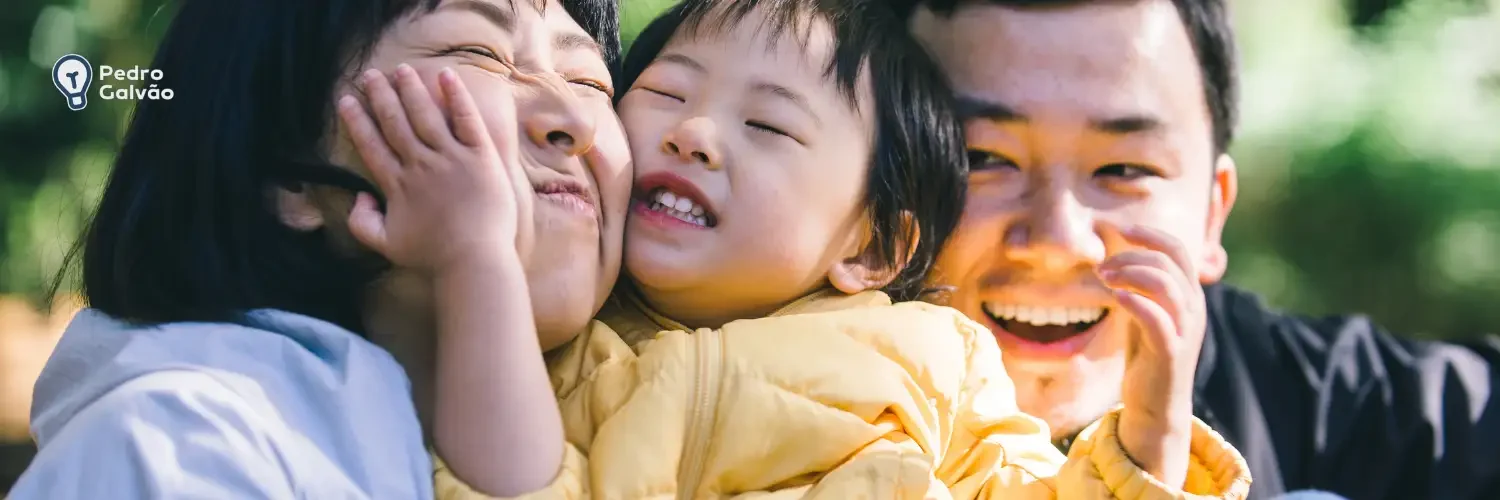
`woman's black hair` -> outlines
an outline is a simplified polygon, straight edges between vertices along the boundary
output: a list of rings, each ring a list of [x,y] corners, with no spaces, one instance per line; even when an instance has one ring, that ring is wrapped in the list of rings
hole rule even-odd
[[[181,4],[150,66],[164,74],[158,86],[173,89],[174,99],[139,102],[94,215],[54,285],[61,288],[73,264],[82,261],[82,290],[89,305],[119,319],[144,323],[187,321],[237,321],[248,309],[275,308],[320,318],[359,332],[365,291],[387,265],[382,261],[336,251],[325,232],[297,232],[280,222],[270,188],[279,184],[293,190],[307,182],[373,191],[366,181],[326,163],[324,138],[332,128],[334,93],[340,78],[364,63],[374,45],[387,28],[406,16],[433,10],[442,0],[186,0]],[[619,58],[618,13],[615,0],[562,0],[563,6],[601,45],[612,70]]]
[[[883,263],[900,272],[884,290],[896,301],[914,300],[927,292],[926,279],[944,243],[957,226],[964,205],[968,165],[963,130],[954,108],[954,97],[935,62],[909,34],[893,8],[878,0],[686,0],[655,19],[635,40],[616,81],[618,89],[628,89],[677,33],[699,36],[726,33],[756,10],[766,13],[767,38],[775,41],[790,30],[810,30],[811,20],[822,19],[833,30],[835,49],[826,71],[852,106],[858,97],[861,71],[869,70],[876,131],[865,201],[872,227],[872,249]],[[909,244],[914,236],[920,236],[914,249]]]

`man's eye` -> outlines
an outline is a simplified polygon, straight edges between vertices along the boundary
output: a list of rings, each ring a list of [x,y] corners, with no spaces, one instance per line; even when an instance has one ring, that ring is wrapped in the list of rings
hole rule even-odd
[[[1018,168],[1014,161],[1000,155],[985,151],[972,149],[968,151],[969,168],[972,171],[996,170],[1001,169],[1013,169]]]
[[[1133,164],[1122,164],[1112,164],[1101,167],[1095,171],[1095,176],[1100,176],[1113,177],[1127,180],[1131,180],[1148,177],[1160,177],[1159,173],[1149,167]]]

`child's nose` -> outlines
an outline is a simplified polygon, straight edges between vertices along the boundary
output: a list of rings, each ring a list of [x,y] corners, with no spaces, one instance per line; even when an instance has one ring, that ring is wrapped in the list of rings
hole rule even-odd
[[[716,135],[715,124],[704,116],[683,121],[678,127],[666,134],[663,141],[663,149],[666,153],[676,156],[685,162],[698,163],[710,170],[718,170],[721,166],[722,157],[714,139]]]

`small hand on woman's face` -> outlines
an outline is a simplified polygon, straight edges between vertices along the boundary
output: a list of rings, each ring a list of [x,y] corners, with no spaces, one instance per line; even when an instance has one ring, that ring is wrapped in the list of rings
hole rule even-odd
[[[514,156],[532,187],[535,242],[524,266],[543,348],[557,347],[581,331],[603,302],[618,275],[623,227],[630,186],[629,153],[624,134],[611,104],[611,78],[598,46],[555,0],[539,10],[529,2],[450,0],[431,11],[394,25],[374,47],[364,69],[377,69],[389,74],[400,64],[410,65],[441,103],[438,77],[443,68],[452,68],[468,89],[491,134],[519,132],[520,138],[495,138],[494,144],[517,144]],[[349,143],[347,133],[341,130],[333,151],[334,163],[364,169]],[[335,92],[358,94],[352,86]],[[517,121],[497,127],[498,121]],[[503,111],[513,105],[514,115]],[[475,219],[474,224],[494,223]]]

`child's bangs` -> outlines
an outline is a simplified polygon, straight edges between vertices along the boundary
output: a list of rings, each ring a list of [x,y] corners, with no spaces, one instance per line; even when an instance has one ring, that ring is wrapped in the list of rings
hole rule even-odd
[[[874,39],[881,25],[869,10],[872,2],[861,0],[702,0],[684,3],[681,7],[682,21],[677,33],[681,36],[698,37],[723,36],[751,19],[751,14],[759,12],[764,16],[754,28],[770,42],[766,50],[772,50],[785,39],[790,38],[806,48],[813,38],[818,21],[826,23],[834,39],[834,53],[825,66],[824,76],[833,79],[850,106],[857,108],[859,74],[874,47]]]

